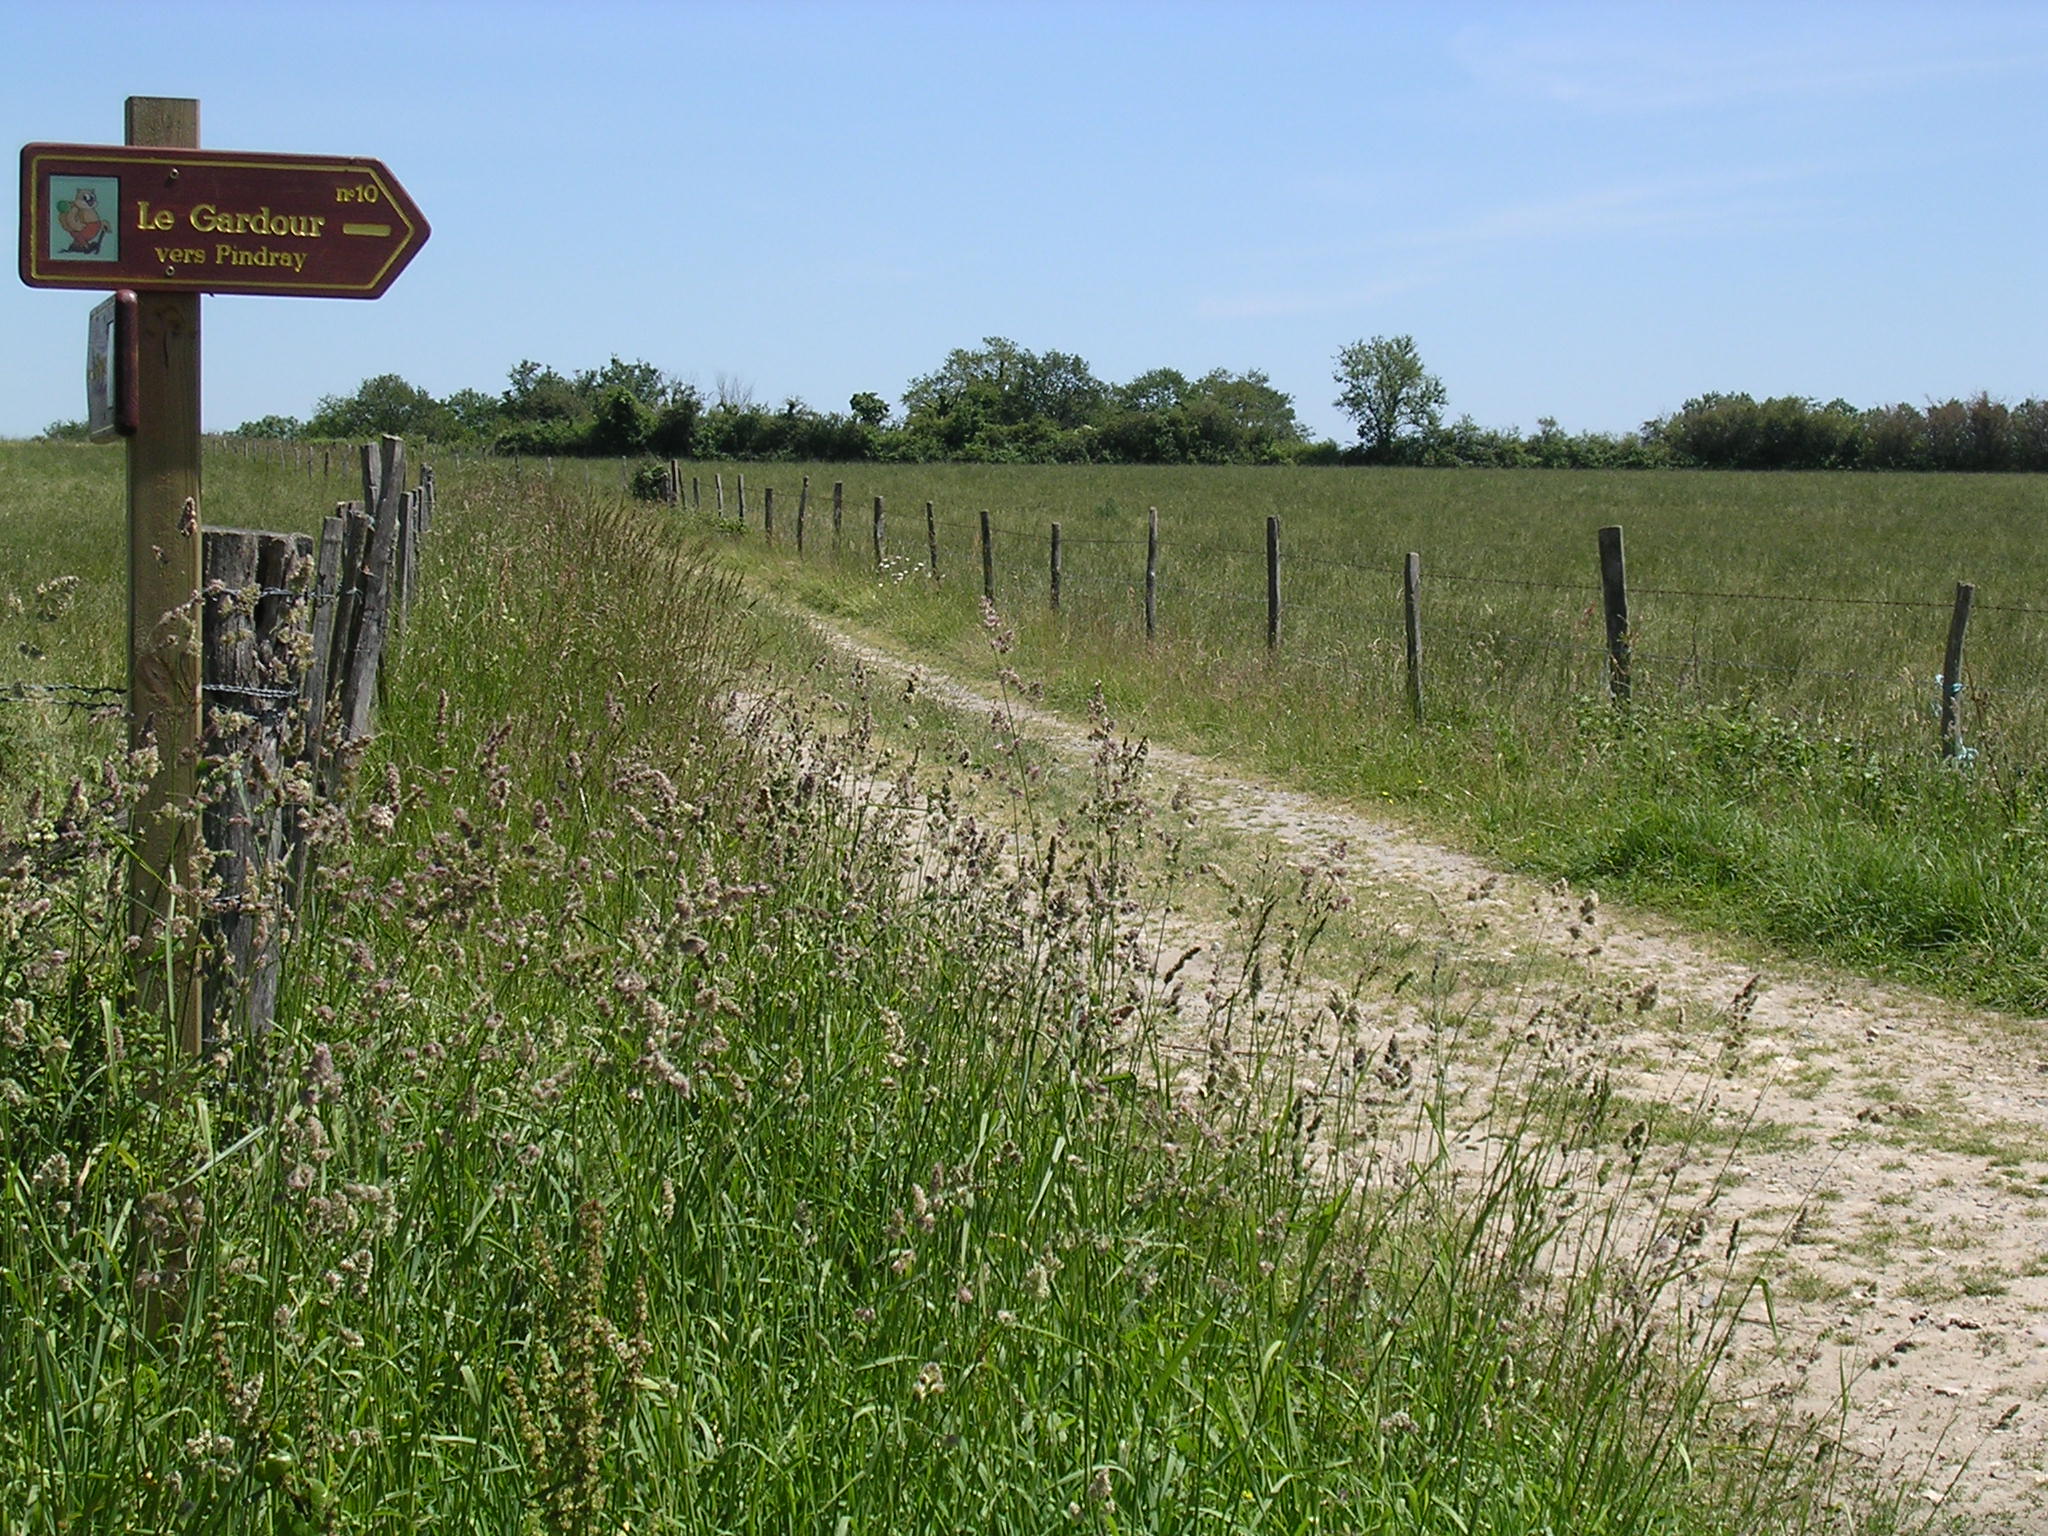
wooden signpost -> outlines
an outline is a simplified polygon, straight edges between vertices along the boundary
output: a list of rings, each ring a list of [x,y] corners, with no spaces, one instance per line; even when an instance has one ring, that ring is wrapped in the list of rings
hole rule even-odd
[[[196,808],[202,724],[201,610],[202,554],[200,299],[202,292],[372,299],[382,294],[429,236],[429,225],[404,190],[379,161],[350,157],[201,152],[198,102],[192,99],[132,97],[126,103],[126,143],[116,146],[30,144],[21,151],[20,274],[29,287],[117,292],[108,338],[112,428],[127,427],[129,740],[132,750],[154,752],[156,767],[133,814],[129,912],[144,1005],[167,1011],[186,1050],[201,1048],[203,1022],[195,939],[203,854]]]
[[[368,298],[380,296],[426,240],[430,228],[412,199],[379,161],[359,158],[209,152],[178,145],[136,144],[121,146],[30,144],[22,150],[21,274],[29,286]]]

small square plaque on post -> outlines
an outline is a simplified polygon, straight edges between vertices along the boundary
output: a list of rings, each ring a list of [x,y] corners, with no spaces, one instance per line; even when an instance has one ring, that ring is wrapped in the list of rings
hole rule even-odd
[[[137,298],[134,292],[121,289],[91,311],[86,375],[89,437],[96,444],[135,434],[139,415],[137,380]]]

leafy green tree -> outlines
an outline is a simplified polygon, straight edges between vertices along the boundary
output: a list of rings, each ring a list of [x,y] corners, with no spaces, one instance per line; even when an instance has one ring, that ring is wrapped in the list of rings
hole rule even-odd
[[[666,402],[672,387],[670,381],[660,368],[643,360],[627,362],[614,353],[602,368],[577,372],[571,386],[593,409],[613,391],[622,389],[648,408],[657,409]]]
[[[83,419],[66,420],[60,419],[50,422],[39,436],[41,440],[53,442],[83,442],[89,439],[89,423]]]
[[[1405,335],[1355,342],[1339,350],[1334,377],[1341,390],[1335,402],[1356,424],[1367,458],[1375,462],[1389,462],[1414,455],[1415,447],[1439,430],[1447,396],[1443,383],[1425,369],[1412,337]]]
[[[669,398],[657,413],[648,441],[648,447],[658,454],[676,458],[690,456],[696,451],[698,426],[704,403],[701,394],[695,387],[685,384],[672,385]]]
[[[279,440],[287,440],[299,437],[304,429],[304,425],[298,418],[274,414],[270,414],[254,420],[242,422],[235,430],[235,436]]]
[[[499,398],[472,388],[463,388],[444,398],[442,404],[456,423],[466,440],[485,443],[495,437],[505,420],[502,404]]]
[[[885,425],[889,412],[888,402],[881,396],[871,392],[863,391],[855,393],[850,399],[849,406],[854,419],[871,428],[878,429]]]
[[[1292,397],[1272,386],[1269,376],[1258,368],[1239,374],[1218,368],[1203,376],[1190,389],[1191,400],[1211,402],[1225,414],[1242,435],[1242,449],[1256,457],[1264,454],[1267,449],[1291,445],[1301,440],[1300,424],[1294,410]]]
[[[305,428],[306,435],[317,439],[363,439],[391,433],[416,441],[445,441],[453,435],[454,418],[429,392],[411,384],[393,372],[366,379],[351,396],[322,396]]]
[[[1163,412],[1186,405],[1192,390],[1191,382],[1178,370],[1168,367],[1148,370],[1112,391],[1113,402],[1123,410],[1133,412]]]
[[[640,454],[647,449],[656,418],[654,411],[627,387],[614,385],[600,397],[589,433],[590,446],[596,453],[622,456]]]
[[[504,416],[513,421],[574,420],[588,413],[586,403],[573,384],[554,369],[528,359],[522,361],[510,370],[507,387],[501,397]]]
[[[1043,418],[1059,429],[1073,429],[1091,421],[1108,404],[1109,392],[1080,356],[1054,351],[1039,355],[1003,337],[988,337],[979,349],[953,349],[937,370],[913,380],[902,397],[907,419],[923,417],[935,422],[966,408],[976,420],[1009,429]]]

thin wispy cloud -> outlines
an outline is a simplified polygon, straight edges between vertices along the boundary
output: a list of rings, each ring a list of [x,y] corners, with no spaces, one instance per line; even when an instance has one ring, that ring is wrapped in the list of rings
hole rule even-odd
[[[1512,204],[1483,210],[1463,220],[1386,234],[1384,243],[1397,248],[1470,249],[1516,243],[1551,242],[1615,236],[1782,230],[1794,221],[1806,228],[1833,218],[1832,200],[1812,194],[1824,175],[1818,166],[1786,166],[1591,188],[1563,197]]]
[[[1813,191],[1827,179],[1821,166],[1787,166],[1596,187],[1566,196],[1483,207],[1460,219],[1383,230],[1364,240],[1278,247],[1243,255],[1244,264],[1263,269],[1238,292],[1206,296],[1196,310],[1204,318],[1269,318],[1358,311],[1447,280],[1471,262],[1578,242],[1683,239],[1709,235],[1772,235],[1839,222],[1844,217],[1833,197]],[[1360,282],[1360,271],[1377,274]]]
[[[1983,76],[2010,75],[2048,67],[2048,12],[2011,10],[1988,14],[1969,10],[1897,12],[1829,9],[1820,11],[1793,10],[1777,21],[1760,13],[1753,26],[1730,30],[1727,16],[1701,11],[1699,22],[1646,34],[1632,24],[1631,12],[1540,13],[1544,25],[1490,24],[1465,27],[1451,39],[1450,54],[1477,85],[1491,93],[1594,113],[1628,114],[1709,108],[1768,98],[1821,100],[1909,91]]]

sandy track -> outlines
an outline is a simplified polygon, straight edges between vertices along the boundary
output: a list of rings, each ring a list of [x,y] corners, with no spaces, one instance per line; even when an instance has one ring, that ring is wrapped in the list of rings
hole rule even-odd
[[[1769,1315],[1759,1297],[1742,1335],[1738,1389],[1825,1417],[1847,1397],[1846,1443],[1922,1500],[1988,1531],[2048,1532],[2048,1028],[1791,961],[1754,962],[1671,924],[1500,870],[1375,817],[1154,744],[1149,768],[1162,796],[1178,789],[1199,817],[1289,864],[1320,858],[1340,844],[1359,911],[1403,913],[1398,931],[1496,973],[1536,977],[1493,1003],[1519,1013],[1572,991],[1608,999],[1599,1047],[1618,1087],[1647,1103],[1700,1105],[1736,1135],[1712,1238],[1772,1253]],[[1083,763],[1096,751],[1087,724],[983,692],[823,626],[830,645],[874,674],[975,718],[1002,710],[1015,728],[1059,758]]]

